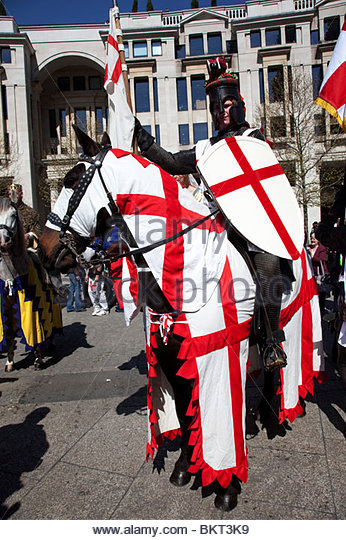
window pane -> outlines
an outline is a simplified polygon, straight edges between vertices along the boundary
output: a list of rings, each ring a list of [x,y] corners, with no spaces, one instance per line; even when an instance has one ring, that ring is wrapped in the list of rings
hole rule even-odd
[[[56,126],[56,114],[55,109],[50,109],[49,112],[49,133],[51,138],[55,138],[57,137]]]
[[[176,46],[175,55],[176,59],[182,59],[186,57],[186,49],[185,45],[178,45]]]
[[[285,29],[285,35],[286,43],[296,43],[296,27],[294,26],[286,26]]]
[[[158,85],[157,80],[155,77],[153,80],[153,88],[154,106],[154,111],[159,111],[158,91]]]
[[[281,38],[280,31],[279,27],[274,29],[269,29],[265,30],[266,42],[266,46],[282,44],[281,43]]]
[[[60,129],[60,133],[61,137],[66,137],[66,111],[65,109],[61,109],[60,111],[59,109],[59,115]]]
[[[280,164],[289,181],[291,185],[292,186],[296,185],[296,165],[294,161],[280,161]]]
[[[251,31],[250,34],[250,38],[251,48],[261,47],[261,32],[256,30],[257,31]]]
[[[155,126],[155,136],[156,142],[159,146],[160,144],[160,127],[157,123]]]
[[[179,144],[182,145],[188,145],[190,144],[189,133],[189,125],[187,124],[181,124],[177,127],[179,127]]]
[[[187,101],[187,86],[186,79],[184,78],[179,78],[176,80],[177,88],[177,103],[178,111],[188,110]]]
[[[124,52],[126,60],[128,57],[129,59],[129,46],[128,42],[123,42],[124,48]]]
[[[192,105],[194,111],[195,110],[206,109],[206,97],[205,90],[204,86],[205,80],[204,76],[199,76],[191,78]]]
[[[8,120],[8,115],[7,96],[7,89],[5,85],[3,84],[1,85],[2,99],[2,108],[3,118],[4,120]]]
[[[331,116],[330,119],[330,130],[331,134],[338,134],[343,133],[343,131],[340,125],[336,119],[336,118]]]
[[[325,121],[325,119],[323,114],[315,114],[314,117],[314,132],[316,137],[322,136],[326,134]]]
[[[321,65],[315,65],[317,66],[312,66],[312,74],[313,94],[313,99],[316,99],[319,93],[323,78],[322,67]]]
[[[1,63],[11,63],[11,52],[10,48],[5,48],[1,49]]]
[[[218,34],[208,34],[207,38],[208,44],[208,54],[217,54],[222,52],[222,48],[221,33],[216,33]]]
[[[337,40],[339,36],[340,30],[340,23],[339,16],[334,16],[336,17],[332,17],[324,19],[324,36],[325,40]]]
[[[78,127],[82,130],[86,132],[87,132],[86,110],[85,108],[81,108],[79,109],[75,109],[75,122]]]
[[[258,73],[259,79],[260,98],[260,103],[264,103],[264,84],[263,73],[263,69],[259,69]]]
[[[97,76],[89,76],[89,89],[92,90],[97,90],[101,89],[101,77]]]
[[[311,45],[315,45],[319,43],[319,30],[317,29],[315,30],[311,30],[310,35],[310,43]]]
[[[150,111],[149,88],[149,84],[148,79],[135,79],[135,104],[137,112],[148,112]]]
[[[71,90],[70,89],[70,78],[68,77],[58,77],[57,79],[57,83],[58,87],[62,92]]]
[[[76,91],[82,91],[86,89],[85,77],[83,76],[74,76],[73,79],[73,90]]]
[[[155,40],[157,41],[152,41],[152,56],[161,56],[162,54],[162,49],[161,40]]]
[[[134,42],[133,45],[133,53],[134,57],[143,57],[147,56],[147,43],[145,42]]]
[[[202,55],[204,54],[203,37],[202,35],[197,35],[193,36],[190,36],[189,41],[190,39],[190,55],[193,56]]]
[[[145,130],[146,131],[151,135],[151,125],[143,125],[143,127]]]
[[[193,128],[194,144],[195,144],[200,140],[206,139],[208,138],[208,134],[207,123],[195,123],[194,125],[193,123]]]
[[[283,101],[284,90],[283,71],[282,66],[278,67],[268,68],[268,77],[269,97],[270,103],[274,102]]]
[[[277,116],[279,117],[272,117],[270,120],[271,133],[273,137],[285,137],[286,135],[286,128],[285,117],[281,116]]]
[[[234,39],[232,40],[227,40],[226,43],[226,50],[228,54],[236,53],[238,52],[237,41],[238,40]]]
[[[102,134],[103,132],[103,115],[102,108],[100,107],[96,107],[95,110],[96,129],[96,131],[97,134]]]

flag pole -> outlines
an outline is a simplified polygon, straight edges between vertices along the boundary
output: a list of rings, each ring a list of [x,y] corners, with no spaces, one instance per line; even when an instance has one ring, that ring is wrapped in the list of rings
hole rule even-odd
[[[123,35],[121,28],[120,21],[120,15],[117,0],[113,0],[113,6],[112,13],[115,20],[115,27],[117,30],[117,39],[118,43],[120,60],[123,74],[126,93],[127,103],[133,113],[132,104],[130,91],[129,78],[127,72],[127,68],[125,54]]]
[[[123,41],[122,31],[120,21],[120,14],[119,9],[117,4],[117,0],[113,0],[113,5],[112,14],[115,20],[115,25],[117,32],[117,40],[118,44],[120,61],[122,66],[122,72],[124,83],[126,95],[127,102],[132,113],[133,113],[132,101],[131,98],[129,82],[126,60],[125,55],[125,51]],[[134,133],[133,140],[133,149],[134,153],[138,154],[138,148],[136,135]]]

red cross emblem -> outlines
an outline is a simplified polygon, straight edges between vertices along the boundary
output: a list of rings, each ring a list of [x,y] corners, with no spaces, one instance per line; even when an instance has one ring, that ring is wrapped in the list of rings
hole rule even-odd
[[[197,163],[199,169],[221,208],[232,223],[246,238],[260,248],[286,258],[297,259],[301,253],[304,237],[301,213],[290,185],[280,165],[277,161],[270,147],[262,141],[249,137],[238,137],[226,138],[210,148]],[[234,157],[239,167],[234,177],[219,180],[234,169]],[[256,167],[251,165],[251,155],[257,151],[256,162]],[[230,160],[227,164],[226,146],[230,151]],[[251,191],[243,189],[251,187]],[[237,174],[240,166],[241,173]],[[223,149],[221,158],[220,149]],[[238,193],[236,197],[232,194]]]

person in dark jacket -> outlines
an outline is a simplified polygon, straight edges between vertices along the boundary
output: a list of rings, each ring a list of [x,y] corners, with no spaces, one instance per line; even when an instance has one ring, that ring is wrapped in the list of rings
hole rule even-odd
[[[344,389],[346,390],[346,280],[345,267],[346,245],[346,231],[345,218],[346,196],[346,172],[345,177],[344,184],[337,194],[333,205],[328,214],[324,216],[316,231],[316,237],[322,244],[339,253],[341,256],[342,263],[340,269],[339,284],[340,288],[338,312],[337,316],[338,350],[337,363],[338,369]]]

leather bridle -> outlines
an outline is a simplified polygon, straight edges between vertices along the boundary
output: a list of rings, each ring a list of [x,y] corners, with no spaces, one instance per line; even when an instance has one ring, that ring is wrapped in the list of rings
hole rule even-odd
[[[58,266],[66,255],[71,254],[75,257],[77,264],[84,266],[93,266],[114,261],[126,257],[144,254],[156,248],[173,241],[197,227],[219,212],[219,208],[215,210],[181,231],[175,234],[170,237],[141,248],[136,248],[107,258],[101,251],[98,258],[93,258],[91,262],[86,262],[83,256],[78,251],[77,245],[82,246],[83,252],[90,243],[90,239],[83,237],[72,228],[70,224],[73,215],[80,203],[97,170],[101,179],[101,183],[108,199],[108,205],[111,211],[111,218],[120,214],[119,210],[102,176],[101,169],[104,158],[111,147],[108,145],[101,148],[100,152],[94,158],[84,155],[80,155],[80,162],[88,162],[90,166],[83,175],[79,181],[70,199],[66,213],[62,220],[57,214],[52,212],[48,215],[47,219],[53,224],[60,228],[59,239],[59,243],[55,253],[55,259],[54,264]]]

